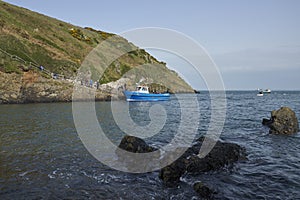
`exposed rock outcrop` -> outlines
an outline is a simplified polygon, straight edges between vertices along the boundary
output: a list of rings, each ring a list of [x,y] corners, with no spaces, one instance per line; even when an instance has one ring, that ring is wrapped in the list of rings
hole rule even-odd
[[[217,170],[228,165],[230,165],[239,160],[246,159],[246,152],[244,148],[236,144],[228,143],[217,141],[215,146],[212,150],[206,157],[202,158],[198,157],[198,154],[204,140],[203,136],[196,141],[192,147],[188,148],[182,156],[174,162],[160,170],[159,177],[167,187],[176,187],[180,181],[180,179],[185,173],[198,174],[213,170]],[[134,153],[145,153],[158,150],[150,146],[141,139],[133,136],[125,136],[120,143],[119,148]],[[197,192],[202,196],[206,198],[210,197],[212,191],[208,188],[202,185],[196,184],[194,187]],[[130,167],[134,167],[135,163],[131,163],[130,158],[123,158],[123,162],[126,162]],[[151,163],[147,162],[147,158],[145,156],[145,165],[151,165]],[[176,149],[180,152],[180,149]],[[117,154],[119,153],[117,149]]]
[[[127,135],[125,136],[124,136],[119,145],[119,149],[120,148],[127,151],[134,153],[145,153],[152,152],[158,149],[155,148],[150,146],[143,140],[137,137]]]
[[[176,186],[180,180],[181,176],[186,173],[198,174],[214,170],[218,170],[227,165],[230,165],[239,160],[246,159],[246,152],[244,148],[236,144],[217,141],[214,147],[210,153],[206,157],[202,158],[198,156],[204,137],[200,137],[194,145],[187,150],[180,158],[170,165],[160,170],[160,177],[167,186]]]
[[[25,71],[20,74],[14,73],[5,73],[0,71],[0,104],[8,104],[31,103],[59,102],[68,102],[72,101],[72,96],[74,88],[74,81],[69,79],[51,79],[43,77],[40,73],[28,70],[30,71]],[[82,90],[77,94],[81,94],[76,97],[75,101],[83,101],[88,100],[85,94],[87,93],[95,95],[95,101],[105,101],[113,99],[124,99],[123,91],[130,80],[129,78],[121,78],[119,80],[105,84],[99,85],[97,91],[95,86],[94,88],[90,88],[83,84],[82,87],[77,87],[77,89]]]
[[[0,104],[7,104],[30,103],[58,102],[68,102],[72,101],[73,83],[69,80],[57,80],[45,78],[39,74],[32,71],[25,72],[21,74],[17,74],[13,73],[12,74],[4,73],[0,71]],[[106,100],[110,100],[112,95],[105,91],[97,90],[95,97],[95,101]]]
[[[0,104],[3,103],[21,103],[20,97],[21,95],[21,88],[22,86],[21,75],[17,74],[7,74],[0,71]]]
[[[299,125],[298,120],[296,116],[295,112],[288,107],[283,107],[278,110],[275,110],[271,112],[271,118],[269,119],[263,119],[262,124],[267,126],[270,128],[269,133],[274,134],[291,134],[298,133],[299,131]]]
[[[148,153],[156,151],[157,149],[149,145],[143,140],[137,137],[127,135],[125,136],[124,136],[120,143],[118,147],[119,147],[116,151],[116,153],[118,157],[119,165],[126,166],[127,169],[132,172],[145,172],[152,171],[153,168],[156,163],[152,163],[148,161],[151,160],[152,156],[158,156],[155,158],[159,158],[160,154],[159,152],[154,154],[146,154]],[[133,153],[136,155],[142,155],[141,157],[137,158],[131,154],[126,154],[121,150],[124,150],[128,152]]]

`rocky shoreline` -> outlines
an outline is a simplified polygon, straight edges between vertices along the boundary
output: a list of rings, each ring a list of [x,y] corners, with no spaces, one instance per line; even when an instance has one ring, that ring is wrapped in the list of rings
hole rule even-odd
[[[14,73],[10,74],[0,72],[0,104],[15,104],[38,103],[65,102],[71,102],[72,100],[73,89],[74,85],[70,80],[59,80],[51,79],[40,76],[40,74],[29,71],[22,74],[18,74]],[[95,96],[95,101],[105,101],[110,100],[112,95],[106,91],[97,90]]]
[[[73,101],[72,97],[74,89],[74,80],[66,79],[55,79],[43,77],[40,73],[32,71],[28,71],[21,74],[13,73],[5,73],[0,71],[0,104],[16,104],[39,103],[68,102],[72,102]],[[121,90],[114,91],[116,90],[113,88],[121,88],[120,84],[124,84],[126,80],[120,80],[99,86],[99,89],[95,90],[89,87],[83,86],[85,89],[90,90],[95,93],[95,101],[109,101],[113,99],[123,99],[125,98]],[[192,93],[189,91],[183,91],[179,90],[175,93]],[[84,101],[89,99],[82,98],[78,101]]]

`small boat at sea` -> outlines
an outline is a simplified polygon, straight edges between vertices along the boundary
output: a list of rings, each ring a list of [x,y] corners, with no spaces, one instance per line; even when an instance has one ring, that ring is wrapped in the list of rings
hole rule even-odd
[[[264,93],[271,93],[271,90],[269,89],[267,89],[262,92]]]
[[[168,101],[170,98],[170,94],[168,93],[150,93],[149,91],[149,87],[145,86],[137,86],[135,91],[131,91],[125,90],[124,93],[125,96],[127,101]]]
[[[264,89],[266,90],[261,89],[257,89],[258,91],[257,97],[258,96],[264,96],[264,94],[270,94],[271,92],[271,90],[269,89]]]
[[[263,96],[265,94],[261,91],[256,95],[259,96]]]
[[[262,92],[268,94],[272,93],[271,92],[271,90],[269,89],[265,89],[265,90],[258,88],[257,90],[258,92]]]

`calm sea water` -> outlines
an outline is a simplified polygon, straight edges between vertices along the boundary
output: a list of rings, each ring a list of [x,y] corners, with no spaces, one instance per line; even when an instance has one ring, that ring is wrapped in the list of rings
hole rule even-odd
[[[196,176],[187,175],[182,178],[182,183],[176,188],[165,188],[158,176],[158,172],[139,174],[132,174],[118,171],[104,165],[89,154],[79,138],[74,125],[72,114],[72,103],[14,105],[0,105],[0,199],[198,199],[197,194],[193,191],[192,186],[195,181],[200,181],[217,191],[216,199],[300,199],[300,134],[289,136],[269,135],[267,128],[261,125],[262,118],[270,116],[270,111],[285,106],[291,107],[300,118],[300,92],[274,92],[263,97],[257,97],[255,92],[235,92],[227,92],[227,115],[225,125],[221,137],[224,141],[237,143],[246,148],[248,155],[248,161],[239,162],[232,167]],[[178,129],[180,121],[180,105],[174,96],[171,101],[158,103],[166,109],[167,117],[166,124],[160,132],[146,141],[157,147],[168,144]],[[96,107],[98,120],[106,135],[113,143],[118,144],[124,135],[115,123],[112,115],[110,102],[97,102]],[[210,119],[210,99],[208,93],[203,93],[198,95],[201,114],[197,135],[205,135]],[[133,120],[140,125],[147,125],[150,120],[148,112],[153,103],[130,103],[130,113]],[[178,95],[188,106],[190,95]],[[119,104],[128,104],[120,100]]]

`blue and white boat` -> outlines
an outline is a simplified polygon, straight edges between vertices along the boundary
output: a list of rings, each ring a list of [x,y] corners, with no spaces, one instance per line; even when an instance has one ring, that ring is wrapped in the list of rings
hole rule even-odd
[[[168,101],[170,98],[170,94],[168,93],[149,93],[149,88],[146,86],[137,86],[135,91],[131,91],[125,90],[124,93],[125,96],[127,101]]]

